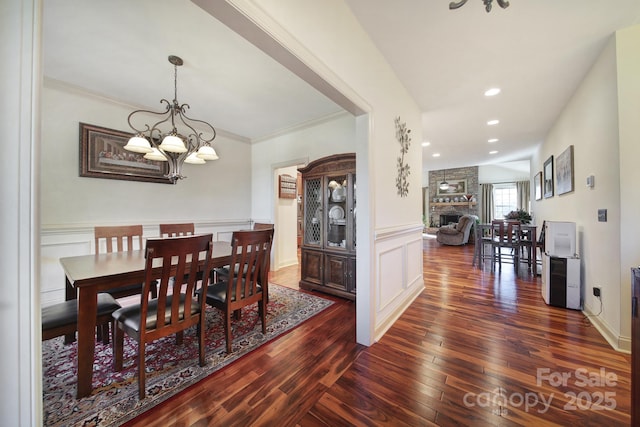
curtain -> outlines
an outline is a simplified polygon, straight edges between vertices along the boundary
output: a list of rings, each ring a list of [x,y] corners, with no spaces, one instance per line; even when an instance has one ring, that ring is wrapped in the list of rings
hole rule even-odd
[[[489,223],[493,218],[494,205],[493,194],[493,184],[481,184],[481,200],[480,223]]]
[[[529,211],[530,193],[530,181],[516,181],[517,201],[517,208],[522,209],[528,212]]]

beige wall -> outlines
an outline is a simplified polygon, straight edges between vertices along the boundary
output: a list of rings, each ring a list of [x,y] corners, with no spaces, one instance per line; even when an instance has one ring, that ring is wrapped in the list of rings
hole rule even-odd
[[[185,165],[183,172],[188,177],[175,185],[130,181],[79,177],[79,121],[122,131],[128,131],[127,116],[135,107],[126,105],[66,86],[46,79],[43,94],[42,119],[42,223],[44,229],[63,226],[107,225],[117,223],[128,223],[157,224],[161,222],[193,221],[250,218],[251,193],[251,147],[248,143],[230,139],[221,132],[213,144],[221,159],[203,165]]]
[[[640,181],[640,168],[638,164],[640,160],[640,120],[638,119],[640,111],[640,53],[638,49],[640,42],[640,24],[618,32],[616,36],[619,128],[620,194],[620,264],[621,288],[620,325],[621,335],[625,341],[631,336],[631,290],[630,267],[636,267],[640,265],[640,223],[637,218],[640,207],[640,200],[638,188]]]
[[[640,31],[635,27],[613,36],[559,117],[532,161],[531,178],[543,168],[544,161],[552,154],[555,160],[570,144],[574,146],[575,191],[532,202],[536,223],[541,224],[543,220],[576,221],[578,233],[577,249],[581,258],[582,283],[585,289],[585,311],[596,315],[600,310],[600,301],[593,296],[592,287],[602,287],[602,314],[591,319],[615,348],[628,350],[630,333],[630,267],[640,264],[640,247],[637,243],[640,227],[634,217],[638,207],[637,194],[628,184],[638,182],[640,175],[638,167],[630,162],[639,157],[637,138],[640,133],[637,117],[639,92],[638,87],[640,72],[639,55],[636,48],[640,40]],[[598,209],[608,209],[608,222],[598,222]],[[595,176],[595,187],[586,188],[586,178],[591,175]]]
[[[294,69],[313,80],[337,90],[363,113],[356,118],[356,147],[358,182],[356,194],[358,198],[357,297],[357,341],[364,344],[371,344],[385,332],[424,287],[422,278],[421,167],[421,118],[419,109],[375,46],[342,0],[328,0],[321,2],[290,0],[241,0],[211,1],[195,1],[223,22],[251,37],[262,31],[264,37],[276,42],[296,58]],[[397,195],[395,186],[396,164],[400,146],[396,141],[394,119],[399,116],[412,131],[413,143],[407,160],[411,170],[409,196],[404,198]],[[269,46],[288,61],[292,58],[267,41],[262,45]],[[235,24],[246,19],[245,26]]]

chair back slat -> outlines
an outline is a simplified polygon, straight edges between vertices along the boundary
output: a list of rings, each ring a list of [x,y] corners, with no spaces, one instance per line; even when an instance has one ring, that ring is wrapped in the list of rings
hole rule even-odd
[[[213,234],[179,237],[168,239],[147,239],[145,277],[144,288],[141,297],[141,319],[140,332],[145,331],[150,301],[149,296],[156,280],[159,280],[158,295],[154,302],[157,306],[156,319],[156,326],[150,334],[154,336],[164,336],[174,331],[184,330],[185,323],[195,324],[191,314],[193,305],[198,304],[200,311],[204,312],[205,301],[194,300],[195,291],[201,277],[200,286],[205,293],[208,286],[211,269],[212,246]],[[204,258],[204,267],[199,268],[200,258]],[[175,280],[176,277],[185,278],[182,280]],[[167,306],[170,295],[171,305]],[[195,274],[201,270],[202,275]]]
[[[266,277],[268,262],[273,234],[273,227],[272,229],[237,231],[232,234],[232,250],[231,265],[238,265],[237,269],[230,269],[230,274],[227,286],[227,302],[232,310],[236,307],[241,307],[248,304],[252,301],[258,301],[261,297],[261,292],[257,292],[261,277]]]
[[[161,237],[174,237],[194,235],[195,233],[195,227],[194,223],[181,223],[177,224],[159,224],[160,234]]]
[[[257,230],[274,229],[274,224],[270,223],[259,223],[255,222],[253,226],[253,230]]]
[[[128,225],[126,226],[98,226],[94,227],[95,249],[96,253],[101,253],[101,241],[105,243],[106,253],[119,252],[128,252],[134,250],[136,241],[139,249],[143,249],[142,237],[143,233],[143,229],[142,225]],[[115,243],[115,251],[114,248],[114,241]]]

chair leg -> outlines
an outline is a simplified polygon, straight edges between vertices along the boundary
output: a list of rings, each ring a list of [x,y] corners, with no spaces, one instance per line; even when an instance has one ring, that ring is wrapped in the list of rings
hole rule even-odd
[[[118,322],[114,321],[113,330],[113,339],[112,337],[113,345],[114,369],[116,371],[121,371],[123,366],[123,353],[124,331],[120,327]]]
[[[109,343],[109,336],[110,338],[109,327],[111,322],[105,322],[105,323],[99,326],[100,330],[101,339],[103,343],[103,344],[108,345]]]
[[[183,341],[184,333],[184,331],[183,330],[176,332],[175,337],[176,346],[177,345],[182,345]]]
[[[139,343],[138,358],[138,371],[139,393],[139,398],[140,400],[144,399],[146,394],[145,387],[146,380],[145,371],[145,351],[146,343],[141,339]]]
[[[205,316],[202,312],[200,315],[201,317],[200,321],[197,326],[197,330],[199,341],[199,362],[200,366],[205,366],[205,337],[204,330],[205,332],[204,321]]]
[[[266,307],[267,303],[266,298],[266,294],[261,301],[258,302],[259,313],[261,318],[262,327],[262,331],[263,335],[266,334]]]
[[[232,312],[227,309],[226,311],[225,309],[225,327],[226,343],[227,353],[231,354],[232,350],[232,339],[231,322]]]

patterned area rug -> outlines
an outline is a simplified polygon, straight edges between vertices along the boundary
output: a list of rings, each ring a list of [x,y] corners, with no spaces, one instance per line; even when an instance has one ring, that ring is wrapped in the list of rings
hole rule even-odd
[[[267,335],[262,334],[257,304],[242,310],[242,319],[233,321],[233,351],[229,356],[225,349],[223,319],[219,310],[209,307],[207,311],[206,366],[200,367],[197,360],[198,346],[194,327],[184,332],[184,345],[176,346],[174,337],[168,337],[147,345],[146,360],[146,399],[138,400],[137,369],[137,343],[126,336],[124,348],[124,368],[120,373],[112,370],[112,346],[97,342],[93,379],[93,393],[88,397],[76,399],[76,361],[77,345],[73,344],[64,346],[62,336],[42,343],[44,426],[113,426],[122,424],[174,395],[189,386],[222,368],[265,343],[290,330],[330,306],[332,301],[285,287],[270,284],[267,317]]]

